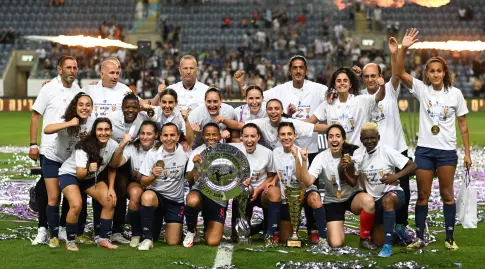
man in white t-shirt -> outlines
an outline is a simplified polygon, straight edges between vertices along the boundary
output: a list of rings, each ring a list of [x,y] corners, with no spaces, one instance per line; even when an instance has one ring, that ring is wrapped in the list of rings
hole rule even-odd
[[[406,157],[408,156],[408,151],[400,118],[398,103],[398,99],[400,91],[400,81],[398,77],[392,76],[390,81],[385,84],[386,95],[382,101],[377,102],[371,113],[371,121],[375,122],[378,126],[379,133],[384,135],[381,136],[380,143],[388,146],[396,150]],[[408,210],[410,198],[409,175],[405,174],[399,179],[399,183],[405,194],[405,203],[396,213],[396,231],[403,240],[407,241],[411,237],[406,234],[405,228],[408,224]],[[362,77],[364,82],[367,86],[363,93],[374,95],[378,91],[379,87],[376,79],[382,75],[380,66],[374,63],[370,63],[363,67]],[[397,54],[397,46],[388,45],[391,53],[391,66],[395,66]]]
[[[306,58],[300,55],[296,55],[289,60],[288,82],[277,86],[264,92],[264,101],[268,101],[271,99],[279,99],[282,103],[284,112],[290,117],[301,120],[308,119],[325,99],[325,94],[327,90],[327,86],[307,80],[306,77],[308,71]],[[311,137],[299,139],[299,146],[307,148],[309,153],[309,162],[311,162],[318,152],[318,133],[314,132]],[[236,79],[242,90],[243,96],[247,87],[244,83],[244,77],[241,76]]]
[[[36,162],[39,158],[42,166],[43,154],[47,147],[55,141],[56,134],[52,134],[48,135],[42,132],[40,149],[37,143],[37,137],[39,124],[41,116],[43,117],[42,131],[49,124],[62,121],[61,117],[74,96],[81,91],[80,87],[74,82],[77,76],[78,68],[75,58],[68,56],[62,56],[58,62],[57,69],[59,76],[44,85],[41,89],[33,105],[30,128],[30,144],[29,157]],[[47,221],[46,217],[47,197],[47,193],[44,179],[42,176],[35,186],[36,196],[39,210],[38,235],[31,244],[36,245],[47,241]],[[61,231],[60,237],[64,237]],[[65,204],[63,203],[63,210]]]
[[[188,55],[184,55],[180,61],[179,67],[179,71],[182,81],[168,86],[170,88],[176,91],[178,96],[178,107],[184,109],[188,109],[193,110],[198,106],[204,104],[205,93],[209,87],[206,85],[198,81],[197,78],[198,70],[197,61],[194,56]],[[159,105],[160,99],[160,93],[167,87],[163,81],[162,83],[158,88],[158,93],[152,100],[152,105],[156,106]]]

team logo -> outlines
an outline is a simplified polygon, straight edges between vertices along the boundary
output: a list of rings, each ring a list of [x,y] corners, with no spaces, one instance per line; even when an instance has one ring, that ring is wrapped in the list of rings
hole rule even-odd
[[[116,111],[116,105],[113,105],[112,107],[112,111]]]
[[[384,171],[380,170],[379,173],[382,178],[384,175]]]

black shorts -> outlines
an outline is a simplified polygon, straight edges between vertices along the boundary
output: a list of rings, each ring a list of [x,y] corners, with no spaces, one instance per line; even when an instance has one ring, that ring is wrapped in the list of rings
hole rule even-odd
[[[163,217],[163,220],[167,223],[178,223],[183,224],[184,216],[184,203],[180,203],[166,198],[157,192],[153,191],[156,195],[158,199],[159,206],[155,209],[155,215],[158,216]]]
[[[198,190],[193,190],[198,192],[202,201],[202,208],[203,206],[202,212],[204,223],[208,223],[209,221],[213,221],[218,222],[222,224],[225,224],[227,206],[225,207],[217,203],[203,194]]]
[[[398,204],[396,209],[395,207],[395,211],[398,211],[401,207],[405,205],[405,198],[404,191],[400,190],[392,190],[383,195],[382,197],[375,201],[375,208],[376,212],[375,217],[375,224],[378,225],[383,224],[383,215],[384,211],[383,207],[382,202],[383,199],[386,194],[391,192],[395,194],[397,194],[396,195],[398,199]]]
[[[345,202],[337,203],[324,204],[326,218],[327,222],[338,221],[345,221],[345,212],[347,211],[351,211],[351,206],[352,202],[356,195],[362,192],[363,191],[359,191],[355,193],[347,200]]]
[[[62,165],[62,163],[56,162],[45,157],[43,158],[42,167],[42,172],[44,176],[44,178],[57,178],[59,177],[58,174],[59,169]]]
[[[79,180],[74,176],[70,174],[64,174],[59,176],[58,181],[59,179],[60,188],[61,192],[65,187],[72,185],[77,185],[82,193],[86,191],[88,189],[96,184],[95,180],[94,178],[90,179],[87,179]],[[98,182],[99,184],[99,179]]]
[[[289,207],[288,204],[281,204],[280,211],[280,221],[290,221]],[[319,194],[320,197],[319,191],[311,189],[313,190],[306,191],[304,194],[303,206],[304,208],[309,207],[308,204],[307,200],[309,195],[313,192],[315,192]]]

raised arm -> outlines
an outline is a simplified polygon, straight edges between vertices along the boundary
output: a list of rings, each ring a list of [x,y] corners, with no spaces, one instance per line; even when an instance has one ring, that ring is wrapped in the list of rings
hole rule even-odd
[[[307,188],[313,184],[315,182],[316,178],[317,177],[315,177],[309,173],[308,168],[308,152],[307,150],[303,148],[301,151],[302,162],[301,169],[301,174],[299,179],[305,187],[306,188]]]
[[[375,95],[375,102],[377,103],[381,101],[385,98],[386,93],[385,86],[385,82],[383,77],[382,76],[377,79],[378,86],[379,84],[379,89]]]
[[[165,83],[165,80],[162,80],[162,82],[159,86],[158,88],[158,92],[156,96],[152,98],[151,103],[151,105],[156,106],[158,106],[160,102],[160,93],[167,87]]]
[[[420,32],[415,29],[417,28],[412,28],[411,30],[407,30],[402,42],[401,48],[398,53],[396,68],[396,74],[401,81],[404,85],[404,86],[408,88],[412,88],[413,77],[409,74],[405,72],[404,67],[405,58],[408,48],[418,41],[419,40],[415,38],[418,34]]]
[[[245,74],[244,70],[239,70],[234,73],[234,76],[233,76],[237,83],[240,89],[242,98],[243,97],[246,96],[246,90],[248,86],[245,82]]]
[[[400,80],[396,73],[396,69],[398,53],[398,44],[397,40],[393,37],[390,37],[390,38],[388,42],[388,47],[390,52],[391,60],[391,70],[392,72],[391,83],[395,91],[397,90],[400,82]]]
[[[79,119],[76,117],[73,118],[73,119],[67,122],[57,123],[50,124],[45,127],[44,129],[44,133],[47,134],[53,134],[58,132],[64,129],[71,127],[79,126]]]
[[[111,167],[116,168],[120,167],[126,163],[127,161],[125,157],[123,156],[123,152],[126,146],[132,139],[132,138],[129,134],[125,133],[123,138],[119,145],[118,149],[114,152],[111,162]]]
[[[186,110],[182,110],[181,113],[185,124],[186,134],[185,133],[187,143],[188,143],[191,147],[195,139],[194,131],[193,130],[188,117],[188,111]]]

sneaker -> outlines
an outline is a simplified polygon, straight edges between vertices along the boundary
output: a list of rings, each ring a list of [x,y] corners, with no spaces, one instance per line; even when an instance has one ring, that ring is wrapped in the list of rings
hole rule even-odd
[[[99,235],[95,235],[94,238],[94,243],[97,244],[98,244],[100,236],[99,238]]]
[[[320,241],[320,237],[317,231],[311,231],[310,238],[311,243],[314,244],[318,244]]]
[[[61,226],[59,226],[58,238],[60,241],[64,241],[67,240],[67,235],[66,228]]]
[[[400,240],[397,242],[401,242],[406,244],[412,242],[412,236],[407,232],[407,228],[403,225],[401,224],[397,224],[395,230],[395,235],[397,235],[397,240]]]
[[[143,240],[140,244],[139,243],[138,250],[144,251],[149,250],[153,248],[153,241],[148,239]]]
[[[360,238],[360,247],[364,249],[373,250],[379,249],[378,248],[375,244],[374,245],[371,239],[369,237],[368,239]]]
[[[425,247],[426,245],[424,240],[417,237],[411,244],[407,245],[407,249],[419,249]]]
[[[193,240],[194,243],[199,243],[201,242],[201,238],[200,234],[197,230],[196,228],[195,232],[195,236]]]
[[[455,239],[447,239],[445,242],[445,248],[448,250],[458,250],[458,247],[455,241],[453,240]]]
[[[111,235],[111,241],[113,242],[117,242],[123,244],[128,244],[131,242],[125,238],[124,237],[121,233],[115,233]]]
[[[74,240],[70,241],[66,240],[66,249],[70,251],[79,251],[79,249],[76,244]]]
[[[330,248],[329,243],[328,245],[327,239],[321,238],[319,238],[319,240],[317,244],[319,246],[325,248]]]
[[[140,243],[140,236],[132,236],[130,243],[130,247],[134,247],[132,248],[138,247],[138,246]]]
[[[392,245],[390,244],[384,244],[384,245],[381,251],[379,252],[378,257],[390,257],[392,254]]]
[[[40,227],[39,229],[38,227],[38,233],[35,238],[32,242],[32,245],[44,244],[48,242],[47,231],[48,230],[44,227]]]
[[[278,243],[275,243],[274,238],[274,234],[273,236],[266,234],[264,237],[265,247],[269,248],[276,247]]]
[[[59,239],[56,237],[54,237],[50,239],[48,244],[50,248],[58,248],[60,244],[59,243]]]
[[[96,243],[87,236],[83,234],[77,236],[75,241],[77,241],[75,242],[81,244],[92,245]]]
[[[195,233],[190,232],[188,231],[185,236],[183,243],[183,246],[187,248],[191,248],[193,246],[194,242]]]
[[[109,240],[105,238],[99,238],[98,242],[98,246],[103,247],[110,249],[114,249],[118,248],[118,246],[111,243],[110,240]]]

